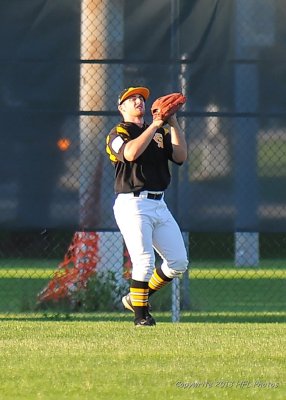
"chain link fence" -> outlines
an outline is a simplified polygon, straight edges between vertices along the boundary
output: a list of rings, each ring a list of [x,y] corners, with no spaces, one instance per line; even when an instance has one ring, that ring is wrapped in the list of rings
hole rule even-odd
[[[190,259],[189,272],[152,298],[153,311],[174,320],[258,319],[278,321],[285,320],[286,258],[286,178],[285,56],[285,1],[224,0],[210,1],[157,0],[155,10],[152,1],[110,0],[62,0],[61,5],[48,0],[45,9],[39,10],[35,1],[28,4],[16,0],[1,5],[4,36],[0,67],[1,110],[0,253],[0,313],[2,317],[19,313],[97,313],[108,316],[122,313],[121,297],[128,291],[131,265],[128,253],[113,217],[113,168],[105,152],[105,138],[111,128],[118,123],[120,116],[116,108],[117,96],[124,87],[140,85],[151,88],[149,108],[155,98],[172,91],[182,91],[189,101],[179,114],[179,121],[185,132],[189,149],[189,160],[181,167],[172,166],[172,184],[166,194],[167,201],[183,232]],[[23,8],[22,19],[18,22],[17,8]],[[146,117],[148,123],[151,119],[149,110]],[[10,32],[17,21],[17,30]]]

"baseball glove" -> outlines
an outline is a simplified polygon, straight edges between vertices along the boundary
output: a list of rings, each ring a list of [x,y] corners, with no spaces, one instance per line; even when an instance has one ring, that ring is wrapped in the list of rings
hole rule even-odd
[[[173,93],[160,97],[154,101],[151,108],[151,112],[153,117],[153,120],[163,120],[165,123],[169,118],[169,117],[176,113],[182,106],[186,101],[186,97],[180,93]]]

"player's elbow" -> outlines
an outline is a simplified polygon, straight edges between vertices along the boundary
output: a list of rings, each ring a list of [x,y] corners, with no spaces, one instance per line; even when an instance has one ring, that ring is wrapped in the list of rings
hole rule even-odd
[[[186,149],[176,149],[176,151],[173,151],[173,160],[177,163],[181,164],[185,162],[187,159],[188,154]]]
[[[184,154],[179,157],[178,158],[177,162],[180,163],[184,163],[187,159],[187,153]]]

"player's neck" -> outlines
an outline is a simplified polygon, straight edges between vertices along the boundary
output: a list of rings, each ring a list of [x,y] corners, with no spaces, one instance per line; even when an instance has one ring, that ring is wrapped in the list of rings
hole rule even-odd
[[[131,116],[127,118],[126,117],[125,122],[131,122],[139,126],[140,127],[142,127],[144,123],[144,118],[142,117],[135,117]]]

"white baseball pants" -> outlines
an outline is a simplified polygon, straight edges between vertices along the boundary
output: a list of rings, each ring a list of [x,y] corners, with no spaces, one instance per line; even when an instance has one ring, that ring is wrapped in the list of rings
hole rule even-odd
[[[114,209],[114,213],[116,221],[125,241],[133,265],[132,272],[132,279],[139,281],[148,282],[153,272],[155,264],[155,257],[154,248],[163,260],[161,268],[163,273],[169,278],[173,278],[179,276],[186,271],[188,264],[187,254],[182,235],[178,225],[169,210],[164,200],[157,200],[147,199],[147,191],[140,193],[139,197],[134,197],[133,193],[119,194],[115,200]]]

